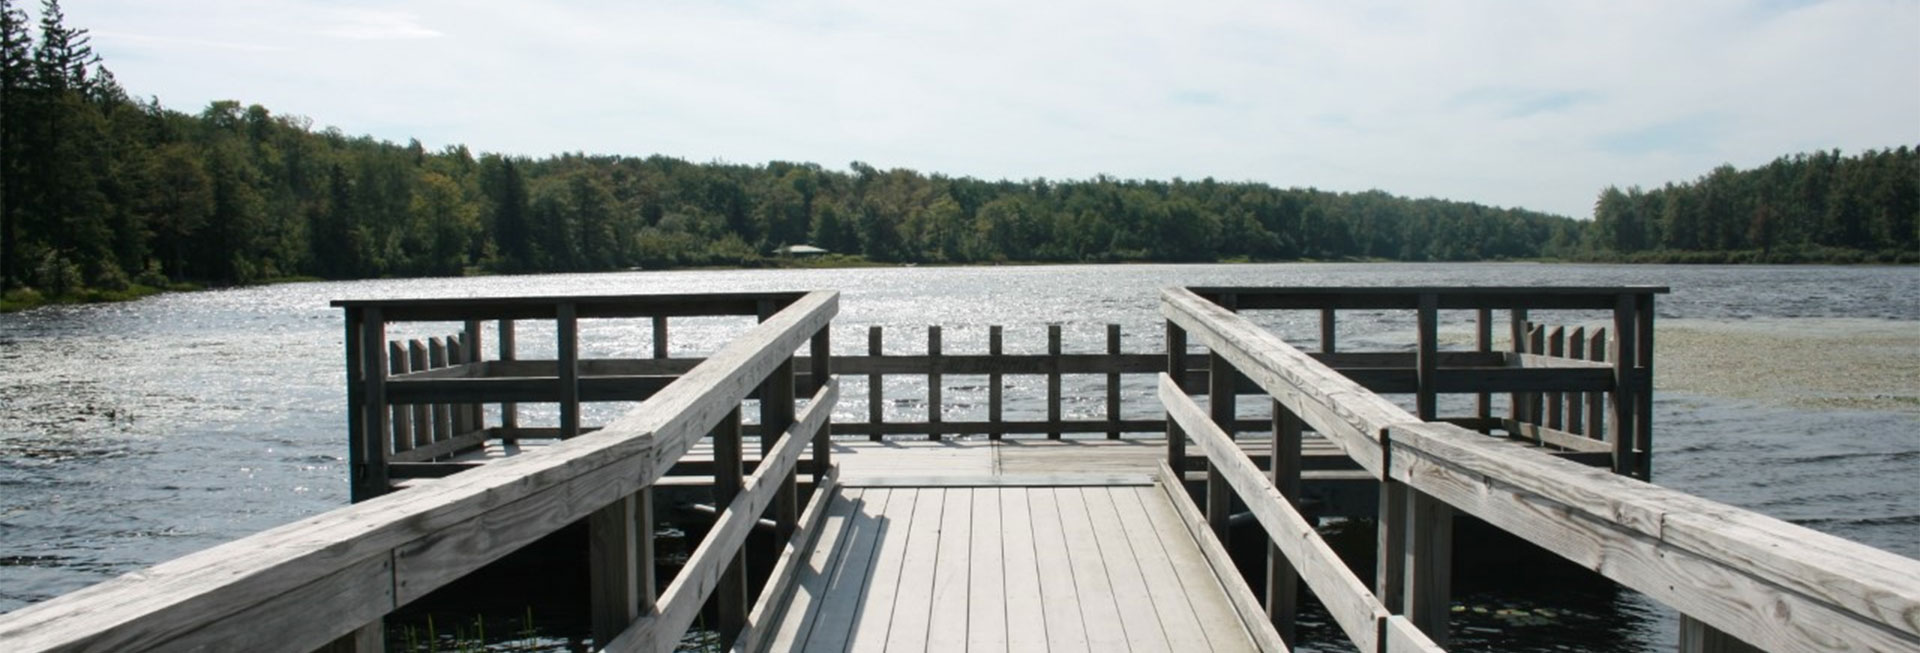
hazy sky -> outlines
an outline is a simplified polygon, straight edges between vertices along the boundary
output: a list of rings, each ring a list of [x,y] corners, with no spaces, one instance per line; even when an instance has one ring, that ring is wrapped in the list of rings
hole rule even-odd
[[[91,29],[96,49],[130,92],[191,113],[220,98],[257,103],[356,135],[536,156],[568,151],[759,163],[778,158],[844,169],[849,162],[989,178],[1214,178],[1476,201],[1587,217],[1600,187],[1689,180],[1722,163],[1753,167],[1784,153],[1835,148],[1847,151],[1920,143],[1920,3],[1914,0],[1578,2],[1097,2],[599,1],[539,3],[490,0],[66,0],[69,25]]]

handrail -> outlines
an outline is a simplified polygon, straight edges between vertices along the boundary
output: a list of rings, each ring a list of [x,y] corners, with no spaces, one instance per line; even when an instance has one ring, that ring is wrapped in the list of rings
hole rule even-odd
[[[1358,386],[1255,324],[1188,291],[1176,288],[1163,291],[1162,314],[1242,372],[1310,426],[1341,445],[1378,479],[1395,481],[1458,508],[1673,607],[1692,618],[1769,650],[1910,650],[1920,646],[1920,562],[1724,504],[1562,460],[1451,425],[1425,422]]]
[[[417,489],[389,494],[198,552],[0,616],[0,638],[10,650],[139,650],[153,648],[316,649],[503,555],[653,484],[704,433],[732,411],[759,384],[830,323],[838,308],[838,292],[820,291],[805,294],[753,328],[631,412],[595,432],[473,470],[422,484]]]
[[[1337,554],[1306,519],[1286,500],[1273,482],[1258,469],[1244,451],[1166,374],[1161,374],[1158,393],[1170,417],[1201,447],[1212,467],[1220,473],[1267,532],[1270,539],[1300,575],[1356,647],[1362,651],[1412,650],[1425,651],[1442,650],[1403,617],[1396,619],[1362,581],[1346,567]],[[1388,648],[1382,637],[1397,643],[1395,648]]]

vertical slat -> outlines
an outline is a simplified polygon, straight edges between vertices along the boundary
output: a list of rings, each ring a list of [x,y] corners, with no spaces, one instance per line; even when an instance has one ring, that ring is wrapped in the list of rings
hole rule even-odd
[[[451,407],[445,403],[435,403],[431,405],[432,421],[430,432],[430,439],[437,442],[450,438],[452,434]],[[429,369],[441,369],[448,366],[448,349],[446,341],[438,336],[428,339]]]
[[[1546,424],[1547,428],[1563,429],[1563,394],[1557,391],[1546,393]],[[1547,355],[1554,357],[1566,357],[1566,333],[1563,326],[1554,326],[1547,336]]]
[[[1208,358],[1208,387],[1210,418],[1231,438],[1238,439],[1234,424],[1237,414],[1237,400],[1235,383],[1239,374],[1227,359],[1216,352],[1210,352]],[[1228,532],[1233,493],[1218,465],[1208,459],[1206,479],[1206,515],[1208,523],[1215,536],[1222,542],[1230,542]],[[1237,303],[1235,295],[1220,296],[1216,302],[1232,311]]]
[[[389,489],[387,469],[387,450],[384,439],[389,430],[385,385],[387,364],[384,315],[379,308],[369,308],[364,310],[360,333],[360,350],[368,356],[364,369],[363,398],[367,422],[362,432],[363,451],[365,455],[364,483],[356,488],[353,500],[357,502],[386,493]]]
[[[930,370],[927,377],[928,391],[927,419],[930,426],[929,439],[937,441],[943,438],[938,426],[942,419],[943,398],[942,393],[943,376],[937,371],[940,366],[939,358],[941,354],[941,326],[931,324],[928,328],[928,355],[930,359]]]
[[[1637,389],[1632,374],[1637,355],[1635,347],[1638,341],[1633,311],[1635,303],[1631,295],[1620,295],[1614,310],[1612,349],[1609,356],[1613,364],[1614,391],[1612,414],[1613,471],[1619,474],[1636,475],[1633,447],[1635,435]]]
[[[1185,390],[1187,336],[1186,331],[1169,319],[1165,324],[1165,338],[1166,362],[1164,371],[1175,385]],[[1168,418],[1166,429],[1167,460],[1170,468],[1177,474],[1184,474],[1186,467],[1186,433],[1172,420]]]
[[[1509,322],[1510,350],[1518,359],[1518,354],[1527,353],[1527,337],[1528,311],[1524,308],[1510,309]],[[1531,417],[1527,412],[1527,394],[1520,392],[1514,392],[1509,394],[1509,418],[1516,423],[1527,423]]]
[[[1336,351],[1337,343],[1337,314],[1334,308],[1322,308],[1320,317],[1321,345],[1321,352],[1331,353]]]
[[[1108,439],[1119,439],[1121,435],[1117,425],[1121,418],[1121,375],[1117,373],[1108,373],[1106,380],[1106,418],[1113,426],[1109,428],[1107,435]],[[1121,351],[1121,328],[1119,324],[1108,324],[1107,329],[1107,352],[1114,362],[1109,364],[1116,364]]]
[[[558,378],[560,401],[560,434],[563,439],[578,436],[581,426],[580,417],[578,330],[577,307],[572,302],[560,303],[556,308],[556,327]]]
[[[1270,471],[1272,481],[1283,497],[1298,510],[1300,483],[1303,428],[1303,422],[1276,400],[1271,403],[1273,424]],[[1269,618],[1284,641],[1291,647],[1296,643],[1295,623],[1298,606],[1298,573],[1277,547],[1270,543],[1268,549],[1268,570],[1265,593]]]
[[[1404,596],[1406,603],[1402,613],[1439,646],[1445,646],[1448,639],[1448,625],[1450,614],[1453,507],[1410,487],[1402,486],[1408,495],[1406,536],[1410,539],[1406,548],[1405,579],[1408,584]]]
[[[830,382],[831,368],[831,324],[820,328],[810,339],[810,374],[813,382],[809,392],[810,397]],[[813,476],[816,488],[824,478],[831,464],[831,419],[822,422],[819,429],[814,435]]]
[[[412,406],[396,405],[391,408],[391,451],[395,452],[413,449],[413,435]],[[387,347],[388,351],[389,373],[394,376],[410,373],[409,357],[399,342],[388,342]]]
[[[484,361],[483,338],[484,324],[478,320],[466,320],[463,326],[464,332],[461,338],[464,362],[479,365]],[[475,403],[465,405],[468,423],[468,430],[480,430],[485,428],[485,413],[481,404]]]
[[[1530,325],[1529,334],[1529,352],[1538,355],[1547,354],[1546,343],[1546,336],[1547,328],[1543,325]],[[1528,392],[1528,406],[1529,422],[1533,424],[1544,424],[1545,413],[1543,404],[1544,394],[1539,392]],[[1536,437],[1536,445],[1541,441]]]
[[[1585,415],[1585,392],[1569,392],[1565,394],[1566,430],[1571,433],[1582,434],[1587,433]],[[1567,353],[1569,358],[1576,360],[1584,360],[1587,356],[1587,339],[1584,327],[1576,327],[1567,336]]]
[[[1587,435],[1591,438],[1605,441],[1607,437],[1606,408],[1609,393],[1603,392],[1590,392],[1586,394],[1587,408]],[[1605,362],[1607,358],[1607,331],[1604,327],[1595,329],[1588,343],[1588,360],[1596,362]]]
[[[870,374],[868,378],[869,404],[869,423],[878,426],[884,422],[883,395],[884,377],[879,374]],[[874,325],[869,328],[868,337],[868,355],[876,359],[883,356],[883,334],[881,325]],[[870,435],[871,441],[880,441],[885,437],[877,431]]]
[[[1492,353],[1493,309],[1482,308],[1477,310],[1476,317],[1476,351],[1484,353]],[[1477,394],[1476,403],[1476,416],[1483,420],[1491,419],[1492,413],[1492,399],[1490,393],[1482,392]],[[1482,432],[1488,432],[1484,428]]]
[[[654,359],[667,359],[670,355],[668,320],[667,316],[653,316],[651,320],[652,334],[652,353]]]
[[[996,371],[989,374],[988,420],[990,424],[989,436],[990,440],[1000,440],[1004,434],[1004,429],[1001,425],[1003,418],[1003,375]],[[989,355],[997,360],[1003,355],[1003,326],[993,324],[989,329]]]
[[[743,488],[741,409],[736,405],[715,427],[712,435],[715,470],[714,499],[716,507],[729,505]],[[733,642],[745,624],[748,606],[745,547],[741,547],[717,582],[714,595],[719,614],[716,626],[721,642]]]
[[[1059,358],[1062,353],[1061,333],[1062,327],[1058,324],[1050,324],[1048,328],[1048,346],[1049,362],[1047,380],[1047,417],[1049,424],[1048,438],[1057,440],[1063,436],[1059,426],[1062,418],[1062,402],[1061,375],[1059,371]]]
[[[450,406],[452,425],[452,434],[457,435],[464,434],[473,430],[472,415],[469,404],[454,404]],[[457,335],[449,337],[446,355],[449,366],[462,366],[468,362],[467,353],[468,348],[462,336]]]
[[[1635,298],[1637,353],[1635,398],[1634,443],[1639,455],[1636,464],[1636,475],[1640,480],[1651,481],[1652,435],[1652,408],[1654,340],[1654,294],[1642,294]]]
[[[499,338],[498,347],[498,359],[502,361],[517,360],[515,332],[516,321],[502,318],[498,323],[497,330]],[[517,404],[513,402],[502,402],[500,406],[502,428],[509,432],[503,439],[506,444],[514,444],[518,439],[512,435],[512,429],[518,428],[517,411]]]
[[[1416,398],[1417,416],[1424,421],[1434,421],[1437,417],[1437,395],[1435,382],[1437,377],[1437,323],[1438,295],[1434,293],[1423,293],[1418,297],[1416,372]]]
[[[413,404],[412,409],[412,442],[415,447],[427,445],[432,441],[433,410],[431,404]],[[416,371],[430,370],[429,359],[425,344],[419,340],[413,340],[408,342],[409,368]]]
[[[641,495],[622,498],[590,514],[588,519],[589,533],[589,548],[588,553],[591,601],[591,626],[595,642],[608,642],[641,614],[640,560],[642,541],[650,538],[650,532],[644,530],[639,516]]]

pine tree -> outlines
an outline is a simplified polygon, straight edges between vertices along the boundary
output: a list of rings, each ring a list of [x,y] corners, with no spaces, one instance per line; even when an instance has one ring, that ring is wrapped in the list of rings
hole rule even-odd
[[[22,169],[19,136],[25,105],[24,100],[31,74],[31,38],[26,28],[27,19],[24,13],[12,5],[12,0],[0,0],[0,293],[10,289],[17,279],[18,240],[17,211],[23,197],[19,185]]]

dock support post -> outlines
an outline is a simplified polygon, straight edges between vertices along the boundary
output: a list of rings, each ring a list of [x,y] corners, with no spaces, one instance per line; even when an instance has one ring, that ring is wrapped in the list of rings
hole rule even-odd
[[[348,335],[351,343],[358,336],[358,346],[350,349],[349,373],[358,372],[360,409],[354,420],[350,443],[360,445],[359,453],[349,455],[362,465],[351,489],[351,500],[357,503],[388,492],[387,445],[385,441],[389,432],[389,411],[385,396],[385,382],[387,365],[384,316],[379,308],[368,308],[360,312],[357,326],[349,319],[349,331],[359,331]]]
[[[652,336],[652,351],[654,359],[665,359],[669,357],[669,341],[668,318],[664,316],[653,316],[651,320]]]
[[[1301,449],[1304,426],[1301,420],[1276,400],[1272,402],[1273,433],[1270,469],[1272,481],[1283,497],[1297,510],[1300,491]],[[1295,621],[1298,608],[1298,573],[1280,550],[1270,543],[1268,549],[1268,572],[1265,591],[1268,616],[1284,642],[1291,648],[1296,642]]]
[[[715,467],[714,506],[728,506],[743,488],[741,409],[736,405],[716,426],[712,434]],[[718,622],[715,627],[721,642],[734,642],[745,625],[749,603],[745,551],[743,546],[734,556],[716,583],[713,598],[718,607]]]
[[[1239,374],[1227,359],[1216,352],[1209,352],[1208,386],[1210,417],[1227,435],[1230,440],[1238,440],[1235,425],[1237,413],[1236,381]],[[1231,515],[1233,493],[1219,467],[1208,460],[1206,479],[1206,517],[1214,534],[1224,545],[1229,539],[1228,527]],[[1235,295],[1223,295],[1216,300],[1222,306],[1232,311],[1237,303]]]
[[[1492,353],[1493,310],[1488,308],[1477,309],[1476,318],[1476,351],[1483,353]],[[1476,416],[1484,421],[1490,419],[1492,415],[1491,393],[1479,392],[1476,399]],[[1490,429],[1482,428],[1481,433],[1488,433]]]
[[[1059,363],[1062,352],[1062,327],[1058,324],[1050,324],[1048,328],[1048,349],[1047,402],[1048,438],[1054,440],[1062,439],[1062,431],[1060,425],[1062,418],[1062,382]]]
[[[510,319],[501,319],[498,323],[498,359],[502,361],[512,361],[517,359],[515,332],[516,321]],[[517,403],[511,402],[500,403],[501,426],[507,435],[502,440],[507,444],[517,444],[517,438],[513,431],[518,428],[517,411]]]
[[[1634,315],[1635,302],[1632,295],[1619,295],[1614,311],[1612,347],[1610,354],[1613,365],[1614,395],[1612,405],[1613,429],[1611,433],[1613,448],[1613,471],[1617,474],[1637,476],[1634,447],[1637,429],[1636,424],[1638,395],[1634,369],[1638,359],[1636,347],[1639,340],[1636,333],[1637,321]]]
[[[560,438],[569,439],[579,435],[581,426],[580,417],[578,332],[577,306],[572,303],[560,303],[556,309],[557,371],[560,399]]]
[[[821,328],[810,340],[810,374],[812,382],[808,390],[808,397],[815,396],[819,390],[827,384],[831,373],[831,329],[829,325]],[[831,419],[823,422],[818,432],[814,435],[813,470],[813,479],[816,487],[824,479],[831,464]]]
[[[1527,353],[1528,331],[1528,311],[1524,308],[1515,308],[1510,310],[1510,349],[1512,356],[1509,365],[1519,365],[1519,354]],[[1530,421],[1531,417],[1528,410],[1529,398],[1525,392],[1510,392],[1509,418],[1516,423],[1525,423]]]
[[[397,452],[409,450],[414,447],[413,406],[397,405],[390,408],[391,447],[390,451]],[[387,346],[389,378],[410,373],[410,358],[406,349],[399,342],[389,342]]]
[[[589,515],[589,556],[592,622],[592,631],[595,642],[608,642],[630,624],[651,609],[654,597],[651,488],[645,488],[634,494],[620,499]]]
[[[1636,474],[1640,480],[1651,482],[1651,459],[1653,454],[1651,425],[1652,413],[1654,339],[1654,294],[1643,294],[1636,297],[1636,334],[1638,341],[1636,347],[1637,356],[1635,388],[1636,406],[1634,428],[1635,447],[1638,451]]]
[[[1678,649],[1679,653],[1761,653],[1763,649],[1753,646],[1692,617],[1682,613],[1680,617]]]
[[[1118,425],[1121,419],[1121,375],[1117,373],[1108,373],[1106,381],[1106,417],[1110,424],[1107,434],[1108,439],[1118,439],[1122,436]],[[1107,324],[1107,354],[1116,360],[1121,352],[1121,328],[1119,324]]]
[[[1003,375],[997,370],[989,374],[988,418],[990,440],[1000,440],[1004,437],[1003,416]],[[1003,356],[1003,326],[993,324],[989,329],[989,355],[995,359],[996,365],[993,369],[998,370],[999,357]]]
[[[786,356],[760,387],[760,433],[762,460],[766,460],[773,450],[773,446],[793,424],[795,419],[795,365],[793,356],[788,351]],[[799,509],[796,472],[789,472],[780,482],[772,508],[777,537],[775,546],[786,541],[796,528]],[[781,307],[768,300],[761,300],[760,320],[764,322],[778,312]]]
[[[411,422],[413,428],[410,448],[423,446],[432,443],[433,409],[431,404],[416,403],[411,406],[412,413]],[[408,341],[407,350],[410,370],[416,372],[431,370],[425,344],[418,340]]]
[[[1389,479],[1382,492],[1405,493],[1400,507],[1404,512],[1402,537],[1405,557],[1400,571],[1405,583],[1400,611],[1437,644],[1444,646],[1448,638],[1448,623],[1450,616],[1452,527],[1454,514],[1451,506],[1405,485]],[[1418,418],[1425,422],[1437,420],[1437,327],[1438,295],[1427,292],[1419,297],[1417,322],[1416,385]],[[1390,443],[1383,437],[1383,446],[1390,450]]]
[[[1185,390],[1187,335],[1183,329],[1170,320],[1165,323],[1165,341],[1166,359],[1165,372],[1176,386]],[[1167,463],[1175,474],[1183,477],[1186,470],[1186,434],[1173,420],[1168,419],[1166,429]]]
[[[884,376],[878,373],[868,374],[869,414],[869,423],[876,428],[870,436],[871,441],[881,441],[885,438],[878,428],[884,421],[883,396]],[[883,334],[881,325],[874,325],[869,328],[868,337],[868,355],[876,359],[883,356]]]
[[[339,638],[319,649],[319,653],[383,653],[385,641],[384,617],[361,627]]]
[[[463,325],[464,331],[460,341],[463,347],[462,357],[464,362],[479,365],[484,361],[483,346],[483,323],[478,320],[466,320]],[[474,403],[464,405],[464,412],[469,430],[484,430],[486,426],[484,410],[481,404]]]

